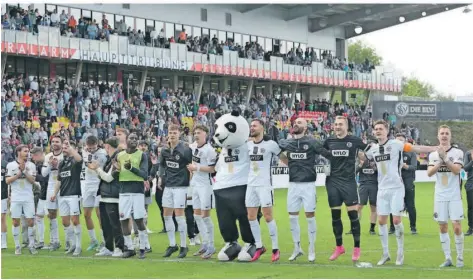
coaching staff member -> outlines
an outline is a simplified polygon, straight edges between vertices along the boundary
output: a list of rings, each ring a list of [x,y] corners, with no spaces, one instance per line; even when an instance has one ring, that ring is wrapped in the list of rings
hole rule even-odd
[[[111,137],[105,141],[105,149],[107,153],[107,160],[103,168],[100,168],[97,161],[93,161],[88,166],[91,170],[95,170],[99,176],[101,180],[99,187],[99,194],[101,198],[99,206],[101,219],[101,223],[105,244],[105,249],[97,254],[97,256],[107,256],[122,257],[124,246],[124,239],[120,223],[119,210],[119,188],[116,158],[119,152],[118,148],[119,144],[119,139],[116,137]]]
[[[465,185],[465,188],[467,196],[467,207],[468,225],[469,229],[468,230],[465,234],[465,236],[469,236],[473,235],[473,150],[469,151],[468,150],[465,154],[464,165],[465,163],[464,169],[467,173],[468,174],[467,181]]]
[[[410,227],[412,234],[417,234],[416,225],[416,219],[415,196],[415,187],[414,183],[415,179],[415,173],[417,169],[417,154],[413,152],[403,152],[403,164],[401,172],[402,179],[404,183],[405,191],[405,195],[404,200],[406,209],[409,215]],[[397,134],[396,139],[404,143],[406,142],[406,136],[403,134]]]

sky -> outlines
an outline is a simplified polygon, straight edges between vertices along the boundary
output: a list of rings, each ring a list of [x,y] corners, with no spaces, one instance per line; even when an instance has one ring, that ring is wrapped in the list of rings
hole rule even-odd
[[[385,29],[355,37],[369,43],[384,60],[384,64],[392,64],[394,68],[408,77],[412,75],[425,82],[432,84],[438,91],[449,95],[458,96],[473,95],[473,73],[472,69],[473,63],[473,11],[466,14],[462,12],[463,8],[453,10]]]

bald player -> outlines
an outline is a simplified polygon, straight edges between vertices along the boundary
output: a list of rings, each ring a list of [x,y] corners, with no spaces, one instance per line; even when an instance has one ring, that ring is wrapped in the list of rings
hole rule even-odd
[[[325,157],[329,155],[319,142],[307,135],[307,123],[305,119],[297,118],[293,125],[293,138],[279,141],[279,147],[287,154],[281,153],[280,158],[289,168],[289,187],[287,197],[287,209],[290,216],[290,227],[294,244],[293,253],[288,260],[293,261],[303,254],[300,244],[300,236],[299,213],[303,206],[304,209],[308,225],[309,244],[308,251],[308,258],[309,262],[315,262],[315,256],[316,224],[315,216],[316,204],[316,192],[315,183],[317,175],[314,165],[317,155],[321,155]]]
[[[352,261],[358,261],[360,257],[360,226],[358,214],[359,195],[356,179],[356,158],[365,159],[364,152],[367,146],[362,141],[362,139],[348,134],[348,121],[346,117],[342,116],[337,116],[334,125],[335,135],[330,137],[324,142],[323,147],[330,152],[330,169],[330,174],[326,178],[326,186],[329,205],[331,209],[332,223],[333,231],[336,241],[336,247],[329,259],[333,261],[341,255],[345,253],[342,237],[343,231],[343,224],[341,218],[341,205],[345,203],[350,221],[350,226],[354,241],[354,247],[352,257]]]

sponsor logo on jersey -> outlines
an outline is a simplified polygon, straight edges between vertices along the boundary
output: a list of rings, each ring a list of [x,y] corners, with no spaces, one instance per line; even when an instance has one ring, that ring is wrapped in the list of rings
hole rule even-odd
[[[166,161],[166,163],[167,167],[172,168],[179,168],[179,163],[171,161]]]
[[[197,162],[195,163],[200,163],[201,161],[202,160],[198,157],[194,156],[192,157],[192,161]]]
[[[297,160],[307,159],[307,153],[290,153],[289,155],[290,159]]]
[[[60,177],[63,178],[72,176],[71,175],[71,171],[64,171],[60,173]]]
[[[337,157],[348,157],[349,155],[349,150],[332,150],[332,156]]]
[[[263,155],[250,155],[250,160],[253,161],[263,161]]]
[[[371,174],[371,175],[375,173],[376,172],[372,169],[363,169],[362,172],[364,174]]]
[[[388,154],[384,155],[375,156],[376,163],[377,162],[389,161],[390,159],[390,155]]]
[[[237,162],[239,160],[238,156],[226,156],[228,157],[224,157],[224,161],[227,163],[233,162]]]
[[[438,170],[438,172],[444,173],[451,172],[451,170],[446,166],[441,166]]]

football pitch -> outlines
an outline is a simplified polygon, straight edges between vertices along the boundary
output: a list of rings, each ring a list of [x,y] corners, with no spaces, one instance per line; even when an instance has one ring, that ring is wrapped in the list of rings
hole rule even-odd
[[[325,187],[317,187],[317,223],[316,262],[311,264],[307,260],[307,224],[304,217],[300,216],[301,234],[301,246],[306,254],[292,262],[287,261],[293,249],[292,239],[289,227],[289,218],[286,212],[286,190],[275,190],[275,218],[277,222],[281,255],[279,263],[271,263],[271,245],[267,227],[263,219],[261,225],[264,244],[268,250],[257,262],[251,263],[221,263],[216,260],[216,254],[210,261],[191,256],[197,247],[191,246],[187,259],[177,259],[177,253],[165,260],[162,256],[168,244],[166,234],[158,234],[162,227],[158,206],[154,203],[150,208],[148,226],[154,233],[149,235],[153,252],[148,254],[146,259],[140,260],[136,258],[126,259],[107,257],[94,257],[95,252],[83,252],[81,257],[64,256],[64,247],[55,252],[40,250],[38,255],[33,256],[24,248],[21,256],[14,256],[14,246],[11,231],[11,221],[8,216],[8,249],[1,251],[1,278],[148,278],[363,278],[448,278],[473,279],[473,236],[465,237],[464,268],[460,269],[455,267],[443,269],[437,268],[444,260],[439,238],[438,227],[433,220],[433,183],[418,183],[416,187],[416,202],[418,219],[417,223],[418,235],[410,235],[408,218],[403,218],[405,229],[405,259],[403,267],[395,266],[397,244],[394,234],[389,237],[390,254],[392,260],[382,267],[375,266],[382,253],[379,236],[369,236],[369,207],[365,207],[361,223],[362,227],[361,244],[361,261],[373,263],[373,268],[355,268],[351,260],[353,241],[352,235],[344,235],[344,243],[347,253],[331,263],[328,259],[335,245]],[[224,245],[219,233],[215,213],[213,213],[217,252]],[[82,247],[86,249],[90,238],[84,225]],[[456,253],[452,230],[450,228],[452,257],[456,259]],[[343,220],[345,233],[349,230],[349,221],[345,210]],[[64,228],[60,224],[59,229],[62,244],[64,240]],[[49,229],[46,229],[45,239],[49,241]],[[467,228],[465,219],[462,225],[465,233]],[[49,223],[45,218],[45,226],[49,227]],[[176,234],[178,243],[180,237]]]

